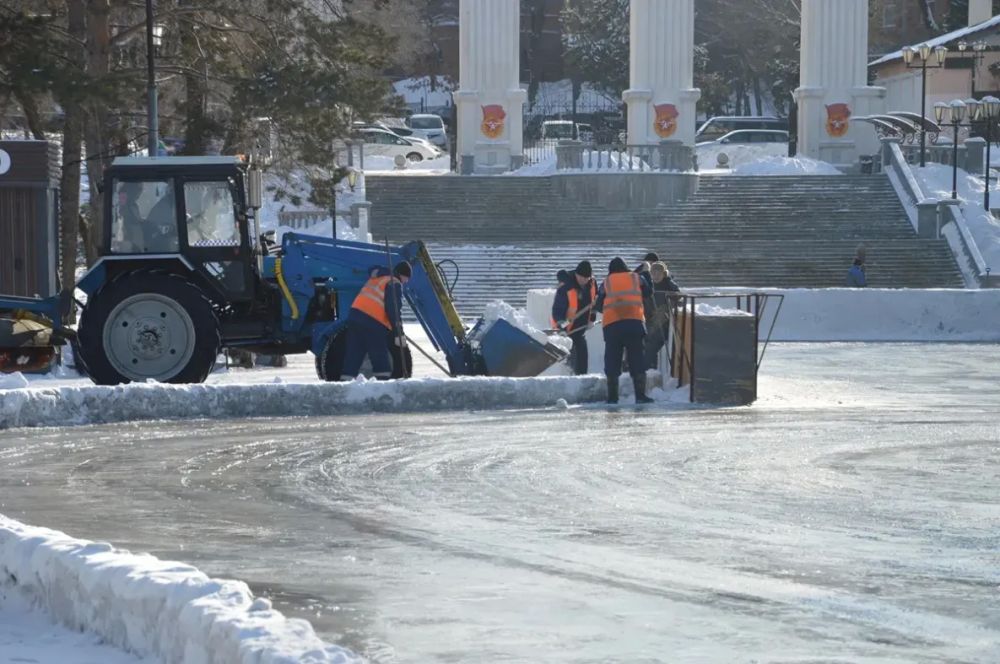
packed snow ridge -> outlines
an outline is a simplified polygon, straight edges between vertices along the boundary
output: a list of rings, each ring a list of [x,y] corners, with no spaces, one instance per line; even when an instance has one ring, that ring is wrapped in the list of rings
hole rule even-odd
[[[352,383],[326,383],[292,384],[279,382],[267,384],[181,385],[146,383],[117,386],[46,387],[0,390],[0,429],[19,427],[56,426],[164,419],[267,417],[348,415],[375,412],[399,412],[552,407],[560,398],[574,404],[603,401],[606,389],[604,376],[580,377],[504,378],[481,377],[412,379],[404,381],[367,381],[362,377]]]
[[[255,598],[243,582],[212,579],[192,566],[114,549],[108,544],[79,540],[56,531],[28,526],[0,515],[0,610],[5,604],[33,606],[72,630],[92,633],[107,643],[128,652],[166,664],[344,664],[362,661],[349,650],[322,642],[307,621],[286,618],[265,598]]]

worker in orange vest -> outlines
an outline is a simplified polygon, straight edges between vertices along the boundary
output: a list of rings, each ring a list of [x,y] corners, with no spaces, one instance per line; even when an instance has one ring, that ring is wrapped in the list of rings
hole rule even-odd
[[[609,264],[609,275],[599,290],[596,309],[603,312],[603,331],[605,342],[605,372],[608,384],[608,404],[617,404],[619,399],[619,379],[622,369],[623,353],[627,353],[629,367],[635,390],[636,404],[653,402],[646,395],[646,365],[643,351],[645,333],[643,300],[653,295],[649,286],[638,274],[630,271],[622,258],[616,258]]]
[[[587,375],[589,367],[587,342],[585,336],[597,316],[594,307],[597,297],[597,285],[592,275],[592,265],[587,261],[582,261],[573,273],[568,274],[556,293],[552,309],[552,326],[566,332],[572,340],[571,361],[575,375]]]
[[[404,261],[396,265],[390,276],[386,267],[371,271],[372,277],[367,281],[353,302],[348,318],[346,350],[340,377],[342,381],[352,380],[358,375],[365,356],[369,357],[374,377],[385,381],[393,376],[388,344],[403,346],[405,342],[401,321],[402,299],[402,286],[406,284],[412,275],[412,268],[408,262]]]

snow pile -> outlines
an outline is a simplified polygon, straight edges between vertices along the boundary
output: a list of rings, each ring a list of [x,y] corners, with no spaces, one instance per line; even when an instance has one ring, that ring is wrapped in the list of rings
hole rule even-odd
[[[0,373],[0,390],[17,389],[26,387],[30,384],[21,372],[14,372],[9,374]]]
[[[733,169],[766,159],[786,157],[788,152],[788,143],[745,144],[720,144],[712,142],[695,147],[699,166],[702,171],[718,169],[718,156],[723,153],[728,157],[728,169]]]
[[[116,550],[109,545],[75,539],[56,531],[28,526],[0,515],[0,591],[5,598],[10,595],[39,608],[70,629],[91,632],[115,647],[169,664],[179,662],[243,663],[247,664],[308,662],[313,664],[360,662],[356,656],[343,648],[321,642],[308,622],[284,618],[265,598],[255,599],[244,582],[211,579],[192,566]]]
[[[751,317],[750,313],[739,309],[719,306],[707,303],[697,303],[695,308],[697,316],[724,317]]]
[[[407,162],[404,169],[398,169],[393,157],[378,155],[366,155],[364,162],[366,172],[380,174],[391,173],[397,175],[443,175],[451,173],[451,164],[450,157],[446,154],[435,159],[428,159],[417,162]]]
[[[566,337],[559,335],[547,336],[543,330],[537,328],[532,318],[525,309],[517,309],[502,300],[495,300],[486,306],[483,316],[484,322],[484,329],[488,330],[497,320],[502,319],[524,332],[533,339],[543,345],[549,343],[567,352],[572,348],[572,341]]]
[[[358,381],[350,383],[286,383],[178,385],[147,383],[111,387],[90,385],[58,387],[36,387],[0,392],[0,428],[55,426],[161,419],[232,418],[350,415],[374,412],[411,412],[546,407],[563,398],[570,403],[594,402],[604,399],[603,377],[506,378],[486,377],[413,379],[405,381]]]
[[[843,175],[833,164],[804,157],[797,157],[793,158],[774,156],[760,159],[740,165],[733,169],[733,175],[750,176],[784,176],[807,175],[822,175],[826,176]]]
[[[960,207],[969,230],[987,266],[994,272],[1000,272],[1000,222],[988,211],[984,210],[984,183],[981,175],[972,175],[960,169],[957,192],[961,203]],[[913,167],[913,171],[925,195],[930,198],[951,199],[953,171],[951,167],[939,164],[928,164],[925,168]],[[994,191],[992,203],[1000,203],[1000,191]]]

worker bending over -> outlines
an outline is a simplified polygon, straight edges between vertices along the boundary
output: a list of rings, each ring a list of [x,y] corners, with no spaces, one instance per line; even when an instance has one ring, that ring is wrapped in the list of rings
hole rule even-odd
[[[552,309],[552,326],[566,332],[572,340],[571,361],[575,375],[586,375],[588,371],[588,349],[585,336],[596,318],[595,306],[597,297],[597,286],[592,274],[592,265],[587,261],[582,261],[573,273],[568,274],[556,293]]]
[[[353,380],[358,374],[365,356],[369,357],[374,377],[380,380],[386,380],[392,377],[392,365],[390,360],[389,345],[393,344],[402,348],[405,343],[401,318],[402,302],[402,286],[408,282],[412,274],[412,268],[408,262],[404,261],[396,265],[390,276],[388,269],[382,268],[372,271],[372,275],[353,302],[348,318],[346,350],[340,380],[345,381]]]
[[[622,258],[616,258],[609,264],[609,275],[599,290],[596,309],[603,312],[603,331],[605,342],[605,373],[607,377],[609,405],[618,403],[619,379],[622,370],[623,352],[628,354],[628,363],[634,386],[637,404],[653,402],[646,395],[645,361],[643,343],[645,335],[643,300],[653,295],[649,286],[637,273],[630,272]]]

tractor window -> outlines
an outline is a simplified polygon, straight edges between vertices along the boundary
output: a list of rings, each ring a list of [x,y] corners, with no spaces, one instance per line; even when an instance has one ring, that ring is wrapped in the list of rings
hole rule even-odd
[[[212,181],[208,182],[187,182],[183,185],[186,211],[188,242],[190,247],[235,247],[240,245],[240,234],[235,212],[235,208],[230,181]]]
[[[173,253],[179,251],[175,203],[172,183],[168,181],[116,181],[114,185],[114,197],[112,211],[112,231],[111,251],[115,253]]]

